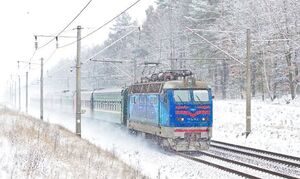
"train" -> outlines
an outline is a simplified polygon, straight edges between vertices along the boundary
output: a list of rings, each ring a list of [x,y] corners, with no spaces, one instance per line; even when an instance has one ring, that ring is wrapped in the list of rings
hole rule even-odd
[[[100,111],[115,112],[120,114],[119,117],[120,123],[129,129],[132,133],[140,133],[146,136],[154,139],[164,148],[176,151],[192,151],[207,150],[210,144],[210,140],[212,136],[213,114],[213,97],[211,87],[206,83],[202,81],[196,80],[192,73],[187,70],[172,70],[168,71],[150,75],[150,77],[144,78],[139,82],[123,88],[106,89],[102,89],[90,91],[82,91],[81,95],[82,109],[95,112]],[[64,96],[70,105],[70,97]],[[75,96],[73,93],[73,100]]]

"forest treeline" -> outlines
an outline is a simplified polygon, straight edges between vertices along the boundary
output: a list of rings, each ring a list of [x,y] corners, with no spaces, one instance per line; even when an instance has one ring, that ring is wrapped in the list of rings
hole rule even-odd
[[[92,48],[82,51],[83,60],[98,52],[97,59],[123,61],[123,64],[113,63],[99,63],[89,62],[82,67],[82,89],[94,89],[128,85],[134,82],[134,65],[137,64],[137,77],[146,76],[152,73],[170,69],[187,69],[193,71],[198,79],[206,81],[211,85],[216,97],[221,99],[232,98],[244,98],[246,50],[246,31],[250,28],[250,38],[252,75],[252,97],[267,98],[272,100],[286,94],[293,100],[300,91],[299,59],[300,39],[300,0],[249,0],[245,1],[227,0],[157,0],[155,6],[150,6],[146,11],[146,19],[140,27],[137,22],[126,13],[119,17],[112,26],[107,40]],[[63,60],[58,64],[59,68],[54,68],[48,72],[51,77],[48,81],[56,91],[75,90],[74,73],[70,73],[70,66],[74,66],[74,59]],[[159,65],[148,64],[144,62],[155,62]],[[55,80],[55,77],[59,78],[64,77],[60,80]]]

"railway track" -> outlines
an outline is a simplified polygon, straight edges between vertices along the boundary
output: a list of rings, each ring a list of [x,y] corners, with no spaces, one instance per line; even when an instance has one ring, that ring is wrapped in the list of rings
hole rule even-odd
[[[194,153],[176,153],[182,157],[211,166],[236,175],[247,178],[276,178],[274,177],[297,179],[295,178],[300,178],[300,158],[298,157],[290,156],[267,151],[230,144],[225,143],[212,140],[210,150],[206,151],[202,151]]]
[[[222,142],[213,140],[212,139],[210,147],[217,148],[239,153],[244,154],[250,155],[258,157],[261,157],[268,160],[278,161],[278,162],[293,166],[300,167],[300,157],[291,156],[283,154],[268,151],[252,148],[243,146],[227,143]]]
[[[248,174],[244,172],[242,172],[238,170],[232,169],[232,168],[217,164],[213,162],[208,161],[204,159],[202,159],[193,155],[188,154],[184,153],[175,153],[178,155],[184,158],[198,162],[202,163],[206,165],[211,166],[215,168],[217,168],[230,173],[235,174],[242,177],[249,178],[257,179],[260,178],[253,175]],[[203,152],[198,152],[201,153]]]

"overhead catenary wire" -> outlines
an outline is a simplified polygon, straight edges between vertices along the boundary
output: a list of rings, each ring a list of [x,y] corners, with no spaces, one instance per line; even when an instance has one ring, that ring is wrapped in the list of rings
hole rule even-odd
[[[117,15],[99,27],[81,38],[78,40],[81,40],[93,34],[104,27],[117,18],[123,14],[131,8],[141,1],[142,0],[138,0],[132,4],[127,8]],[[122,37],[108,46],[106,48],[101,50],[101,52],[98,52],[93,58],[97,55],[101,53],[103,51],[112,46],[116,43],[118,42],[133,32],[137,30],[135,29],[126,34]],[[75,43],[77,40],[68,44],[58,47],[58,49],[66,47]],[[57,49],[55,49],[49,57],[45,62],[45,63],[49,61],[49,59],[53,56]],[[55,39],[55,35],[54,38],[51,39],[48,44],[46,44],[40,47],[39,49],[42,48],[50,43]],[[122,73],[131,78],[133,77],[131,75],[127,73],[122,71]],[[114,67],[120,70],[121,70],[120,68],[113,64],[112,64]],[[67,27],[63,29],[57,36],[61,34]],[[87,8],[87,5],[92,1],[88,1],[90,2],[86,5]],[[72,20],[68,25],[72,23]],[[81,13],[85,8],[80,12]],[[87,59],[88,60],[92,58]]]
[[[83,62],[81,63],[83,64],[91,60],[104,51],[114,45],[118,42],[120,41],[129,35],[137,30],[139,30],[139,28],[132,30],[124,35],[124,36],[121,37],[107,46],[102,49],[95,54],[88,58]],[[124,71],[114,64],[113,63],[112,61],[111,63],[112,65],[119,70],[124,74],[129,77],[132,78],[132,76],[128,73]],[[101,62],[100,60],[99,62]]]
[[[142,0],[138,0],[136,1],[120,13],[102,25],[86,35],[79,39],[81,40],[91,35],[107,25],[114,20],[123,14],[131,8],[141,1]],[[66,29],[81,13],[91,2],[93,0],[90,0],[87,4],[77,15],[63,30],[58,33],[59,34],[53,37],[49,43],[52,41]],[[66,47],[73,44],[77,42],[77,40],[70,43],[63,45],[57,48],[60,49]],[[133,30],[117,41],[121,40],[127,36],[135,30]],[[53,55],[52,53],[50,56],[46,61],[47,63]],[[34,57],[34,53],[31,59]],[[113,45],[115,44],[111,44],[111,46]],[[43,47],[43,46],[39,48],[39,49]],[[44,47],[46,45],[45,43]],[[56,51],[52,52],[55,53],[55,52]],[[117,43],[116,41],[115,43]],[[107,48],[109,48],[108,46]],[[103,50],[105,50],[104,48]],[[36,51],[37,51],[36,49],[35,53]]]
[[[240,60],[233,56],[231,54],[224,50],[219,47],[208,40],[206,38],[195,32],[190,28],[188,27],[185,28],[187,29],[197,36],[204,40],[205,41],[219,50],[224,53],[231,58],[241,64],[245,66],[245,64],[240,61]]]
[[[126,12],[140,2],[142,0],[138,0],[136,1],[124,10],[115,16],[111,19],[106,22],[94,30],[90,32],[84,36],[79,39],[80,40],[84,39],[95,33],[106,26],[113,21]],[[75,41],[68,43],[60,47],[61,48],[62,48],[72,45],[78,41],[76,39]]]
[[[57,51],[59,49],[55,48],[57,49],[54,49],[47,59],[45,60],[44,65],[52,58]],[[29,67],[31,67],[29,66],[33,64],[36,65],[40,65],[40,64],[28,62],[30,63],[28,63]],[[34,68],[30,68],[30,69],[31,71],[34,70],[38,69],[41,67],[36,67]]]
[[[53,51],[45,61],[44,64],[46,64],[54,55],[58,49],[59,48],[55,48]]]
[[[137,29],[132,30],[124,35],[124,36],[121,37],[107,46],[102,49],[90,57],[86,59],[83,63],[83,64],[89,61],[90,61],[98,55],[107,49],[114,45],[118,42],[120,41],[129,35],[137,30],[140,30],[139,26]],[[131,75],[123,70],[121,69],[116,65],[112,62],[109,63],[121,72],[127,76],[132,79],[133,78],[132,75]],[[100,60],[99,62],[101,62]]]
[[[83,7],[79,13],[77,13],[77,14],[63,29],[55,36],[45,44],[40,47],[36,49],[35,49],[30,59],[29,58],[29,62],[28,67],[34,57],[37,51],[38,50],[46,46],[52,42],[54,40],[69,27],[81,14],[89,5],[93,0],[89,0],[87,4]],[[50,59],[49,57],[48,59]],[[51,55],[52,57],[52,54]]]
[[[53,35],[35,35],[38,37],[54,37],[54,38],[58,37],[59,36]],[[59,37],[68,38],[77,38],[74,36],[68,36],[64,35],[66,36],[58,35],[60,36]]]
[[[35,49],[29,60],[29,62],[31,62],[36,53],[36,51]]]
[[[127,33],[123,36],[118,39],[105,47],[90,57],[86,59],[83,63],[85,63],[90,60],[94,58],[101,53],[107,49],[114,45],[118,42],[120,41],[129,35],[137,30],[138,29],[135,29]]]
[[[93,0],[89,0],[88,2],[81,10],[68,24],[60,31],[59,32],[56,36],[56,37],[51,38],[51,40],[50,40],[46,43],[37,49],[40,49],[46,46],[52,42],[57,37],[62,33],[76,20],[81,14],[89,5]]]

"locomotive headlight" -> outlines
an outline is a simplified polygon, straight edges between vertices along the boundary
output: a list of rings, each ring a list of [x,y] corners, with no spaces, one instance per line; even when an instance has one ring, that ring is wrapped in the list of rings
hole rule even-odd
[[[184,120],[184,118],[177,118],[177,119],[179,122],[183,122]]]
[[[203,117],[202,120],[203,121],[208,121],[208,118],[207,117]]]

